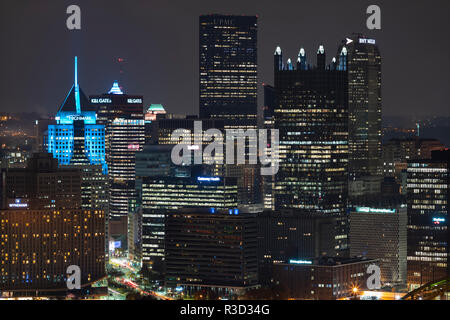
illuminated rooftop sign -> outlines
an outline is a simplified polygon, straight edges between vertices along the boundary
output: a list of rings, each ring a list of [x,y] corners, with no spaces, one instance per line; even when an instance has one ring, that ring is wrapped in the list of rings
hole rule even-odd
[[[361,207],[356,207],[356,212],[369,213],[394,213],[397,211],[394,209],[383,209],[379,208]]]
[[[22,200],[20,199],[15,199],[14,203],[10,203],[8,204],[9,208],[28,208],[28,203],[22,203]]]
[[[132,104],[139,104],[143,103],[143,100],[141,99],[127,99],[127,103]]]
[[[311,265],[312,263],[312,261],[310,260],[304,260],[294,259],[290,259],[289,262],[291,264],[306,264]]]
[[[376,44],[376,40],[372,39],[370,39],[360,38],[359,41],[360,44]]]
[[[439,223],[444,222],[446,221],[445,218],[436,217],[435,216],[432,220],[434,224],[441,224]]]
[[[99,103],[111,104],[112,102],[112,100],[108,98],[92,98],[91,101],[92,104],[101,104]]]
[[[85,124],[96,124],[96,113],[92,111],[84,111],[79,114],[75,112],[68,112],[60,111],[62,112],[58,112],[56,119],[58,124],[73,124],[74,121],[84,121]]]
[[[197,180],[201,182],[216,182],[220,181],[220,177],[197,177]]]

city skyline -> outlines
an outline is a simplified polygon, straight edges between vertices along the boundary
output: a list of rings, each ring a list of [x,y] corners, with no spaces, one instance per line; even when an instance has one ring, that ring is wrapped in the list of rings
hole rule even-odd
[[[449,79],[445,75],[449,62],[446,56],[449,44],[441,39],[439,30],[444,30],[449,23],[444,14],[449,3],[435,0],[436,5],[423,5],[404,2],[403,6],[382,1],[378,3],[383,9],[382,30],[369,31],[365,25],[367,4],[346,1],[344,6],[324,0],[321,6],[305,3],[286,2],[276,5],[262,0],[255,9],[254,4],[233,2],[224,4],[199,1],[190,6],[178,1],[162,4],[141,3],[132,5],[98,1],[94,4],[83,1],[76,1],[82,9],[82,31],[70,31],[65,28],[65,10],[70,3],[66,1],[50,6],[31,3],[26,5],[2,2],[1,16],[4,26],[0,32],[0,40],[6,49],[0,53],[0,62],[3,72],[0,82],[0,90],[4,103],[2,111],[34,111],[49,114],[62,102],[56,92],[69,90],[60,77],[68,75],[68,61],[79,55],[81,80],[87,94],[106,93],[114,80],[120,80],[117,57],[126,59],[122,84],[126,94],[143,94],[145,104],[162,103],[170,113],[195,114],[199,113],[198,84],[198,17],[203,14],[217,13],[258,15],[259,38],[258,43],[258,110],[262,107],[262,83],[273,84],[272,65],[272,54],[275,47],[281,44],[285,56],[294,60],[300,47],[308,48],[307,55],[312,56],[316,47],[322,43],[328,52],[332,52],[341,40],[355,32],[360,32],[378,42],[383,58],[383,116],[393,116],[405,114],[450,116],[445,100]],[[410,76],[412,68],[419,81]],[[46,82],[35,81],[44,75]],[[20,16],[28,22],[22,26]],[[21,94],[26,88],[28,95]],[[56,90],[47,90],[46,85]],[[172,91],[181,93],[173,96]],[[103,23],[96,23],[99,18]],[[416,63],[422,59],[424,63]]]
[[[446,45],[435,32],[420,41],[420,35],[431,30],[423,19],[420,32],[405,21],[425,14],[443,33],[445,22],[425,4],[369,4],[354,0],[305,2],[209,3],[199,0],[192,3],[122,2],[81,0],[50,6],[47,0],[40,0],[39,5],[0,4],[0,23],[14,30],[9,34],[0,27],[0,68],[0,93],[4,96],[0,121],[0,300],[185,300],[178,314],[214,313],[214,308],[189,306],[195,300],[295,300],[450,300],[450,235],[448,225],[450,186],[450,113],[447,109]],[[240,315],[254,313],[252,301],[237,307]],[[17,104],[39,106],[24,113]],[[428,119],[420,118],[420,110],[427,110]],[[18,27],[23,21],[29,30]]]

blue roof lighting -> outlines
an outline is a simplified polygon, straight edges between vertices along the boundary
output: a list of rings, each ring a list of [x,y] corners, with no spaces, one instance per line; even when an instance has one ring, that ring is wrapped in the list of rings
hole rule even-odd
[[[81,108],[80,97],[78,81],[78,69],[77,71],[78,61],[77,56],[75,56],[75,77],[74,82],[75,92],[75,96],[76,110],[77,114],[80,114],[81,112]]]
[[[122,95],[123,93],[117,81],[114,81],[113,85],[111,89],[108,93],[111,94]]]

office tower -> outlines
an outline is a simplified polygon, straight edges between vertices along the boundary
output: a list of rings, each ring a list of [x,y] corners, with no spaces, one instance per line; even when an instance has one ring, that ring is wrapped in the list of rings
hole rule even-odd
[[[184,129],[191,144],[189,148],[191,151],[191,163],[185,165],[194,165],[194,150],[203,150],[211,141],[202,140],[206,130],[217,129],[223,132],[224,126],[224,121],[219,119],[200,119],[196,116],[183,116],[171,114],[158,116],[158,117],[153,126],[153,134],[155,143],[162,145],[169,145],[173,147],[175,142],[171,138],[173,132],[178,129]],[[224,176],[224,169],[222,164],[205,165],[205,163],[202,167],[204,170],[203,175],[220,176]],[[196,125],[201,124],[201,130],[195,130]],[[182,171],[189,170],[183,166],[178,168]],[[198,140],[200,143],[196,144]],[[207,160],[205,157],[203,161]]]
[[[226,127],[247,128],[256,126],[257,112],[257,16],[237,16],[213,14],[200,16],[200,118],[220,118],[226,121]]]
[[[448,201],[449,197],[450,151],[433,151],[431,159],[415,160],[408,161],[407,176],[407,201],[408,205],[407,256],[408,286],[412,289],[432,281],[436,281],[449,276],[449,243],[448,220],[449,208]]]
[[[190,131],[190,139],[194,146],[195,135],[194,137],[195,122],[201,122],[202,132],[202,136],[206,130],[215,128],[223,131],[224,127],[224,121],[220,119],[200,119],[195,116],[183,116],[168,114],[165,116],[158,117],[155,123],[154,132],[156,132],[156,143],[162,145],[173,145],[174,141],[171,140],[171,136],[174,131],[178,129],[184,129]],[[211,142],[202,141],[203,145],[202,146],[203,148]]]
[[[143,213],[142,202],[142,186],[144,178],[153,177],[191,177],[192,166],[178,166],[174,165],[171,159],[171,154],[173,145],[144,145],[142,152],[136,153],[136,205],[134,210],[129,213],[128,226],[128,248],[130,260],[138,262],[142,262],[142,217]]]
[[[52,294],[66,294],[67,268],[71,265],[78,265],[81,270],[81,285],[85,287],[105,276],[105,212],[100,209],[83,209],[82,196],[82,175],[81,170],[58,165],[58,161],[51,154],[41,153],[33,156],[29,161],[27,168],[10,170],[3,178],[4,202],[0,215],[0,290],[18,292],[23,295]],[[101,172],[100,165],[97,170]]]
[[[369,175],[381,175],[380,161],[381,155],[381,117],[382,113],[381,108],[381,58],[379,50],[375,40],[366,38],[360,34],[354,34],[345,40],[339,49],[340,51],[343,46],[347,49],[348,73],[348,93],[349,99],[348,103],[349,123],[349,177],[353,179]]]
[[[143,150],[136,154],[136,180],[137,202],[138,205],[142,204],[142,183],[144,178],[149,177],[180,177],[185,178],[190,177],[195,167],[191,166],[178,166],[172,163],[171,154],[173,145],[144,145]]]
[[[441,142],[435,139],[424,139],[416,137],[411,138],[397,139],[391,139],[383,144],[382,151],[383,176],[395,177],[398,182],[401,182],[402,171],[407,169],[407,163],[409,160],[420,159],[431,159],[431,152],[437,150],[442,150],[446,147]]]
[[[292,259],[287,263],[274,264],[274,279],[275,283],[283,288],[287,293],[289,298],[294,299],[321,300],[334,300],[342,298],[349,298],[354,296],[353,288],[359,291],[367,289],[366,283],[369,276],[367,272],[369,265],[379,265],[378,259],[350,258],[338,258],[322,257],[314,259],[303,259],[305,258]]]
[[[323,63],[325,56],[325,49],[320,45],[317,55],[318,66],[312,67],[305,61],[306,55],[300,54],[298,68],[289,68],[277,69],[282,63],[282,52],[279,47],[275,52],[275,88],[277,103],[274,113],[274,127],[279,130],[280,148],[280,167],[276,179],[275,209],[290,208],[315,213],[326,213],[340,216],[336,238],[338,252],[347,248],[347,229],[346,216],[347,194],[348,136],[348,88],[346,64],[347,63],[346,48],[342,48],[338,61],[333,59],[332,64],[325,67]]]
[[[75,78],[73,86],[59,110],[55,118],[57,125],[48,125],[47,141],[47,149],[58,161],[60,165],[88,164],[95,165],[101,165],[105,175],[108,170],[105,155],[105,129],[103,125],[98,123],[95,110],[90,103],[79,86],[78,82],[77,57],[75,57]]]
[[[142,187],[142,251],[143,262],[152,265],[154,269],[159,269],[163,268],[163,264],[165,252],[164,248],[166,215],[174,210],[182,208],[190,208],[194,207],[207,208],[235,208],[237,205],[237,184],[235,179],[231,178],[195,176],[186,178],[174,177],[147,177],[143,178]]]
[[[173,145],[168,144],[166,145],[144,145],[142,152],[136,153],[136,178],[141,179],[145,177],[160,177],[169,176],[190,177],[191,171],[190,166],[185,168],[181,166],[174,165],[171,159],[171,154]]]
[[[157,120],[158,115],[165,115],[166,113],[165,109],[164,109],[163,105],[159,104],[151,104],[144,113],[145,131],[145,144],[156,144],[157,142],[157,131],[154,129],[155,123]]]
[[[407,239],[406,230],[407,220],[406,207],[398,206],[394,208],[388,208],[356,207],[350,209],[350,256],[360,256],[375,259],[379,259],[381,272],[381,281],[383,285],[396,286],[394,285],[406,286],[406,263]]]
[[[0,230],[1,234],[0,249],[0,259],[3,263],[0,268],[0,291],[18,291],[25,295],[31,295],[36,296],[37,292],[57,290],[64,296],[66,290],[67,268],[71,265],[79,265],[81,272],[81,283],[83,287],[101,279],[105,276],[105,255],[104,212],[99,210],[65,209],[61,210],[49,209],[35,210],[31,209],[9,209],[0,211]]]
[[[224,129],[240,129],[244,130],[257,128],[257,16],[238,16],[213,14],[200,17],[199,39],[200,49],[200,91],[200,119],[222,119],[224,123]],[[250,204],[261,203],[261,182],[258,165],[251,165],[247,163],[242,165],[228,164],[224,166],[224,175],[228,177],[238,178],[239,198],[239,204]],[[246,155],[248,155],[250,150],[246,149]],[[257,141],[249,141],[250,144]]]
[[[274,263],[283,263],[287,262],[291,259],[299,257],[308,257],[335,256],[335,243],[334,239],[336,230],[336,218],[327,214],[299,212],[295,210],[287,209],[274,211],[267,210],[258,214],[258,255],[259,273],[260,284],[268,284],[272,279],[272,267]]]
[[[263,121],[263,129],[270,130],[274,129],[274,111],[277,104],[276,97],[276,92],[274,87],[263,83],[264,91]],[[274,195],[275,187],[275,175],[266,175],[262,177],[262,198],[263,204],[265,209],[275,210],[275,193]],[[271,140],[268,135],[268,141],[266,149],[266,154],[271,155]]]
[[[47,142],[48,144],[47,138],[48,126],[55,123],[53,119],[38,119],[40,120],[35,120],[34,131],[34,135],[36,140],[33,148],[33,152],[43,152],[47,150]]]
[[[6,149],[4,149],[0,151],[0,167],[5,169],[8,168],[24,168],[26,165],[27,161],[30,157],[32,153],[24,150],[20,150],[20,148],[19,148],[11,150]]]
[[[99,210],[103,211],[105,219],[105,228],[104,232],[107,240],[109,233],[109,181],[107,175],[103,174],[102,167],[99,165],[81,164],[79,163],[75,165],[68,165],[67,168],[79,169],[81,180],[81,209],[90,210]],[[108,253],[108,242],[105,240],[105,253]]]
[[[117,222],[121,221],[127,217],[129,201],[135,200],[135,153],[141,151],[145,141],[145,128],[143,108],[143,96],[125,95],[116,80],[111,89],[107,94],[91,96],[90,101],[97,111],[98,123],[105,125],[106,156],[106,160],[108,164],[110,185],[109,193],[110,209],[110,218]],[[123,220],[123,228],[127,221]],[[123,232],[125,235],[126,231],[124,228]]]
[[[171,210],[167,216],[166,247],[166,285],[170,287],[181,287],[188,292],[204,289],[212,289],[222,293],[238,293],[256,286],[258,282],[257,257],[257,236],[256,214],[243,211],[239,209],[191,208],[192,209]]]
[[[52,209],[59,210],[75,208],[81,208],[82,201],[81,188],[82,183],[80,170],[63,166],[58,166],[58,160],[48,153],[38,153],[33,155],[29,160],[26,168],[16,169],[10,169],[5,173],[2,180],[3,200],[2,208],[7,208],[7,201],[13,199],[28,198],[28,206],[37,209]]]
[[[353,200],[356,199],[370,199],[374,197],[379,197],[381,193],[381,185],[384,177],[378,176],[365,176],[358,179],[349,181],[349,192],[348,197]]]

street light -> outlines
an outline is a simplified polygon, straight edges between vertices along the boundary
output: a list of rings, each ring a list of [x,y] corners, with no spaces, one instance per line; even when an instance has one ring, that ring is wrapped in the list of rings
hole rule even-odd
[[[358,287],[354,286],[352,289],[352,293],[353,299],[354,299],[356,300],[358,295],[358,291],[359,291]]]

